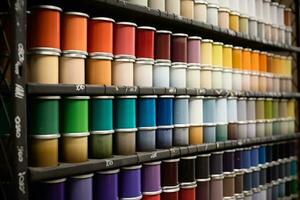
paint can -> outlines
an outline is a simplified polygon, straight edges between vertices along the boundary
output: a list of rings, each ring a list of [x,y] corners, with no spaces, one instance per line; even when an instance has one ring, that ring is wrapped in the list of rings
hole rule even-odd
[[[234,182],[235,182],[235,195],[236,197],[243,196],[244,186],[243,180],[244,178],[244,172],[242,171],[238,171],[234,174],[236,174]]]
[[[159,126],[156,131],[156,148],[161,149],[167,149],[172,147],[173,143],[173,126]]]
[[[108,86],[112,85],[112,60],[113,58],[109,56],[102,56],[102,55],[96,56],[92,56],[87,59],[86,64],[86,83],[89,84],[100,85],[104,85]]]
[[[170,95],[162,95],[157,99],[156,110],[157,111],[156,116],[156,122],[157,126],[168,126],[173,125],[173,102],[174,96]]]
[[[118,96],[114,101],[114,127],[116,130],[121,129],[129,129],[136,128],[136,100],[137,96]]]
[[[209,200],[210,198],[210,178],[205,179],[197,180],[197,185],[196,194],[197,200]]]
[[[83,175],[73,176],[67,179],[66,186],[66,199],[79,200],[84,199],[88,200],[92,200],[93,198],[93,174],[85,174],[87,175]]]
[[[218,23],[219,27],[226,29],[229,29],[229,16],[230,10],[226,8],[219,8],[218,13]]]
[[[114,199],[114,200],[118,199],[118,178],[120,170],[118,169],[114,170],[95,172],[94,179],[93,194],[94,198],[98,200],[101,199]]]
[[[135,63],[134,66],[134,84],[135,86],[144,87],[152,87],[153,85],[153,61],[149,60],[141,59],[138,58]]]
[[[226,199],[234,197],[235,191],[235,176],[237,176],[233,173],[229,173],[231,174],[226,174],[224,175],[223,186],[223,195],[225,199],[226,197]]]
[[[169,63],[155,63],[153,69],[153,86],[156,87],[162,87],[169,88],[170,86],[170,68],[171,64]],[[200,72],[199,73],[200,75]]]
[[[171,31],[163,30],[157,30],[155,34],[155,59],[158,63],[159,61],[166,62],[170,62],[171,58],[171,36],[172,32]]]
[[[181,7],[180,14],[182,16],[190,19],[194,19],[194,2],[190,0],[181,0],[180,3],[180,9]]]
[[[86,55],[87,53],[87,28],[88,20],[89,16],[87,14],[79,12],[65,12],[62,14],[61,23],[62,23],[61,30],[61,48],[63,52],[65,51],[80,52]]]
[[[203,125],[190,125],[189,128],[189,145],[194,145],[203,144]]]
[[[252,37],[257,38],[258,36],[258,23],[257,19],[256,19],[252,17],[250,17],[249,20],[249,35]]]
[[[178,186],[179,184],[178,177],[179,163],[180,159],[172,159],[168,160],[163,160],[161,164],[161,185],[164,191],[166,189],[170,189]]]
[[[203,98],[205,97],[199,96],[191,96],[189,100],[189,123],[192,125],[201,125],[203,122]]]
[[[88,133],[89,130],[88,125],[88,102],[90,97],[86,96],[74,96],[70,97],[70,96],[62,99],[62,103],[60,113],[61,111],[61,125],[60,127],[63,134],[83,133]]]
[[[49,5],[38,5],[40,6],[35,6],[31,8],[30,15],[30,21],[29,19],[31,31],[30,29],[31,35],[35,35],[35,37],[30,40],[28,47],[28,49],[39,47],[44,47],[53,49],[58,50],[60,49],[60,17],[62,10],[61,8],[55,6]]]
[[[97,56],[104,55],[110,57],[114,56],[113,55],[113,27],[115,22],[113,19],[105,17],[95,17],[88,20],[88,34],[87,47],[89,55],[94,56],[99,55]]]
[[[183,33],[174,33],[172,34],[171,47],[172,51],[171,58],[172,62],[175,63],[187,63],[188,59],[187,54],[188,35]]]
[[[200,73],[200,88],[203,89],[212,89],[212,68],[208,66],[203,66],[202,68],[201,66]]]
[[[118,57],[121,56],[135,59],[135,50],[136,30],[136,26],[138,26],[134,23],[128,22],[118,22],[114,24],[113,30],[114,30],[113,34],[114,38],[113,45],[113,54]],[[123,37],[126,36],[126,38]]]
[[[201,56],[200,58],[201,52],[201,42],[202,38],[197,36],[191,36],[189,37],[188,38],[188,53],[188,62],[189,66],[200,66],[201,60]]]
[[[112,96],[95,96],[91,98],[89,106],[89,124],[91,132],[96,131],[108,131],[113,130],[113,101],[114,97]]]
[[[160,194],[161,192],[161,161],[156,161],[158,162],[144,163],[143,165],[141,173],[141,186],[143,195],[151,195]]]
[[[196,161],[195,176],[196,180],[198,181],[202,180],[209,179],[210,175],[210,158],[211,154],[199,154],[201,155],[197,155]]]
[[[233,148],[232,150],[228,150],[224,151],[223,158],[223,168],[224,174],[226,173],[230,173],[234,171],[234,166],[235,168],[234,163],[235,162],[234,159],[235,151]]]
[[[142,198],[141,185],[141,170],[142,166],[140,165],[136,165],[138,166],[125,167],[121,168],[121,170],[119,174],[119,198],[123,199],[124,198],[133,198],[140,199]]]
[[[194,6],[194,20],[205,23],[207,22],[207,4],[209,4],[205,1],[201,0],[196,0]]]
[[[156,100],[157,96],[155,95],[150,95],[148,96],[140,96],[137,100],[137,109],[136,113],[137,117],[137,127],[141,128],[154,127],[156,126]]]
[[[263,21],[259,20],[258,21],[258,38],[263,41],[265,41],[266,40],[265,35],[266,35],[265,30],[265,23]]]
[[[171,66],[170,71],[170,85],[171,87],[180,88],[186,88],[186,80],[187,66],[182,64],[177,64],[179,65],[175,65]]]
[[[204,97],[203,102],[203,122],[206,123],[214,123],[216,120],[216,98],[214,97]]]
[[[136,133],[137,129],[135,128],[131,129],[122,129],[116,130],[116,132],[114,134],[114,143],[113,145],[114,149],[114,153],[120,155],[132,155],[136,153]]]
[[[59,179],[48,181],[33,183],[32,188],[31,199],[37,200],[41,199],[50,200],[56,199],[57,200],[65,200],[66,189],[65,188],[66,183],[66,178],[62,178],[64,179]]]
[[[153,9],[157,9],[163,11],[165,11],[165,1],[163,0],[148,0],[148,6]]]
[[[86,56],[82,54],[72,53],[65,51],[66,52],[62,54],[60,58],[59,67],[59,82],[65,84],[85,84],[85,62]]]
[[[179,200],[179,191],[180,189],[178,185],[177,187],[175,187],[167,189],[163,189],[162,193],[161,194],[161,200]]]
[[[29,70],[29,74],[28,81],[35,83],[50,84],[58,84],[59,82],[59,62],[60,50],[55,51],[51,51],[44,48],[34,48],[36,49],[30,51],[29,54],[29,65],[28,63]]]
[[[206,66],[210,66],[212,65],[213,47],[213,40],[207,39],[203,39],[201,43],[201,56],[202,64]]]
[[[136,5],[143,6],[147,7],[148,5],[148,1],[146,0],[125,0],[128,2]]]
[[[212,73],[212,89],[221,89],[223,87],[222,84],[222,78],[223,80],[222,75],[223,73],[221,68],[214,68],[213,66]]]
[[[113,136],[114,130],[111,130],[107,131],[93,131],[89,137],[88,142],[89,152],[89,156],[92,158],[100,159],[104,158],[108,158],[112,157],[113,151]]]
[[[156,148],[156,127],[141,127],[143,128],[138,128],[138,131],[136,137],[136,145],[137,151],[154,151]]]
[[[126,57],[116,57],[113,62],[112,69],[112,84],[118,86],[133,86],[134,84],[134,61],[136,60]]]
[[[174,120],[174,124],[177,125],[185,125],[189,124],[189,100],[190,96],[188,95],[183,95],[179,96],[175,96],[173,107],[174,113],[174,117],[173,115]]]
[[[224,152],[222,151],[218,152],[212,152],[210,158],[210,171],[211,175],[218,175],[223,174],[223,156]]]
[[[61,142],[60,140],[62,149],[61,147],[62,162],[71,163],[77,163],[84,162],[88,160],[88,138],[89,132],[84,132],[86,133],[73,133],[75,134],[70,133],[62,135]]]
[[[239,32],[239,20],[240,14],[237,12],[234,11],[230,12],[229,18],[230,22],[229,20],[229,26],[230,30],[237,32]]]
[[[242,90],[245,91],[250,91],[251,84],[255,84],[251,82],[251,76],[249,71],[242,71]]]
[[[186,87],[189,88],[195,88],[200,89],[201,82],[200,67],[196,66],[190,66],[187,68],[186,77],[187,75],[186,82],[187,80]]]
[[[204,123],[203,126],[203,139],[204,143],[215,143],[216,141],[216,124],[212,123]]]
[[[223,85],[222,89],[228,90],[232,90],[232,70],[228,69],[224,69],[222,75],[222,87]]]
[[[165,2],[166,10],[168,13],[172,13],[179,16],[180,14],[180,12],[181,8],[180,10],[181,3],[180,5],[180,0],[166,0]]]
[[[29,142],[29,166],[36,167],[54,167],[58,166],[58,138],[61,136],[58,134],[55,134],[51,135],[31,135]],[[44,153],[45,151],[47,152],[47,156],[46,157]]]
[[[210,199],[217,200],[223,200],[223,182],[224,176],[222,175],[215,175],[211,177],[210,186]]]
[[[179,198],[183,200],[187,199],[190,200],[196,200],[196,192],[197,184],[195,183],[196,184],[186,186],[182,186],[180,187]]]
[[[175,123],[173,131],[173,145],[176,146],[188,146],[189,144],[189,125],[183,125],[185,124],[176,125]]]
[[[181,187],[188,186],[190,186],[196,184],[195,177],[195,172],[196,156],[191,156],[187,157],[182,157],[180,158],[179,167],[179,180]]]
[[[250,31],[250,27],[249,22],[250,20],[248,16],[246,15],[240,15],[239,22],[239,32],[243,33],[244,34],[249,35]],[[255,25],[257,26],[257,24]],[[257,27],[255,28],[257,29]],[[257,32],[257,30],[255,31]]]
[[[239,70],[233,70],[232,75],[232,89],[235,91],[241,91],[242,89],[242,72]]]
[[[146,59],[144,58],[153,60],[154,58],[154,36],[156,29],[152,27],[146,26],[138,26],[136,30],[136,57],[139,58]]]
[[[207,23],[214,26],[218,26],[218,12],[219,6],[214,4],[208,4],[207,7]]]

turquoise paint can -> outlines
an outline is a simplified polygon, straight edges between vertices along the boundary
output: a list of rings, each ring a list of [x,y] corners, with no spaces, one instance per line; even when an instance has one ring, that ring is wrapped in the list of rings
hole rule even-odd
[[[116,130],[121,129],[129,129],[136,128],[136,96],[117,96],[114,102],[114,127]]]
[[[113,101],[114,97],[112,96],[96,96],[91,98],[90,103],[89,109],[90,109],[89,113],[90,115],[89,120],[90,118],[90,128],[91,132],[96,131],[113,130]]]
[[[206,123],[208,124],[204,124],[203,129],[203,139],[204,143],[215,143],[216,141],[216,124],[212,123]]]

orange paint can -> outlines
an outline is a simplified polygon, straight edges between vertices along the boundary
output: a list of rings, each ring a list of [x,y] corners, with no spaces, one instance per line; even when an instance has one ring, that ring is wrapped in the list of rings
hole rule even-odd
[[[112,57],[106,56],[91,56],[93,57],[89,57],[87,61],[86,72],[86,78],[87,84],[103,85],[110,86],[112,83]]]
[[[241,70],[242,68],[243,63],[242,58],[242,49],[244,48],[240,47],[234,47],[232,52],[233,66],[234,69],[238,69]]]
[[[260,51],[256,50],[253,50],[251,54],[251,70],[254,71],[259,71],[259,57]]]
[[[262,72],[267,72],[267,52],[260,52],[259,57],[259,71]]]
[[[102,55],[113,56],[113,25],[115,21],[113,19],[104,17],[97,17],[90,19],[88,22],[88,53],[93,56],[94,55],[100,54]]]
[[[46,5],[40,5],[38,6],[34,6],[31,10],[31,14],[29,18],[27,18],[31,21],[29,22],[31,30],[30,29],[30,34],[34,36],[29,40],[28,48],[30,49],[38,47],[50,48],[55,49],[60,49],[60,12],[62,12],[62,9],[58,7],[54,6]]]
[[[242,66],[243,70],[247,70],[247,71],[251,70],[251,49],[247,48],[245,48],[244,50],[243,48],[242,55],[242,64],[243,62]]]
[[[72,51],[86,54],[87,50],[87,21],[89,16],[87,14],[79,12],[65,12],[62,17],[62,28],[61,32],[62,40],[61,39],[62,44],[61,49],[62,47],[62,51]]]

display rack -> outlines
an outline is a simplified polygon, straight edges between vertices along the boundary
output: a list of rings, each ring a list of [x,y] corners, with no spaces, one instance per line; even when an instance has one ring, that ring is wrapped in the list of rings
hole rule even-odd
[[[180,156],[230,148],[234,148],[267,143],[274,142],[286,141],[300,138],[300,134],[276,136],[233,141],[221,142],[217,143],[175,148],[146,153],[140,153],[130,156],[115,156],[110,159],[92,159],[87,162],[78,164],[73,164],[61,163],[58,167],[52,168],[36,168],[28,167],[27,150],[27,140],[26,99],[27,95],[126,95],[135,95],[154,94],[158,95],[169,94],[178,95],[183,94],[207,96],[232,96],[255,97],[286,98],[300,98],[300,93],[270,93],[236,92],[220,90],[181,89],[122,87],[111,87],[87,85],[59,85],[25,84],[26,76],[26,20],[27,0],[9,0],[0,2],[0,8],[1,16],[8,16],[11,27],[11,41],[7,48],[10,57],[11,69],[11,81],[10,88],[6,87],[1,92],[1,103],[3,103],[2,97],[6,94],[11,94],[12,103],[13,107],[11,121],[11,133],[9,137],[9,147],[4,147],[2,139],[0,139],[0,147],[2,154],[0,156],[6,158],[4,163],[12,172],[0,171],[0,199],[9,199],[28,200],[28,183],[31,181],[37,181],[46,180],[78,174],[93,172],[99,170],[115,168],[134,164]],[[142,25],[150,25],[155,23],[157,28],[170,30],[174,32],[184,32],[190,34],[200,35],[204,38],[208,38],[229,44],[246,46],[254,49],[278,52],[293,53],[297,55],[297,67],[300,59],[300,37],[297,38],[297,46],[287,46],[267,43],[256,38],[249,38],[248,36],[230,31],[164,12],[130,4],[119,0],[88,0],[84,1],[76,0],[71,1],[45,1],[45,3],[57,4],[65,10],[74,10],[88,13],[92,16],[100,15],[112,17],[118,21],[122,20],[133,21]],[[294,0],[295,11],[296,15],[296,31],[298,37],[300,35],[300,4],[298,0]],[[41,3],[41,1],[28,1],[29,6]],[[1,179],[4,174],[11,175],[8,180]],[[298,70],[298,82],[300,85],[300,70]],[[0,25],[2,34],[4,34],[2,23]]]

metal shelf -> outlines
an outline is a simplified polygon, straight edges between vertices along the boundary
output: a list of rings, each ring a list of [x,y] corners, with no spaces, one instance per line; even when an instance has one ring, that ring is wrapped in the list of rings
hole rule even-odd
[[[300,138],[300,133],[296,133],[295,135],[285,135],[268,137],[248,139],[239,140],[213,143],[197,145],[182,147],[176,147],[169,149],[162,150],[158,150],[153,152],[140,152],[135,155],[125,156],[114,156],[113,158],[103,159],[89,159],[89,161],[82,163],[77,163],[73,164],[69,163],[62,163],[57,167],[45,168],[29,167],[30,177],[30,181],[40,181],[53,179],[57,178],[66,177],[78,174],[90,173],[97,171],[118,168],[125,166],[133,165],[160,160],[177,157],[207,152],[222,150],[232,148],[236,148],[257,145],[261,144],[278,142],[291,140],[295,139]]]
[[[300,52],[300,47],[281,45],[272,43],[268,43],[257,38],[253,38],[241,33],[237,33],[233,31],[210,25],[162,11],[149,8],[128,3],[126,1],[118,0],[92,0],[86,1],[74,0],[72,1],[65,1],[57,3],[57,1],[50,1],[53,5],[53,3],[61,7],[67,11],[80,11],[88,13],[91,17],[96,16],[105,16],[114,18],[117,22],[122,20],[134,22],[140,25],[147,25],[152,26],[155,24],[156,29],[166,29],[175,32],[184,32],[190,35],[198,35],[204,38],[208,38],[217,41],[226,43],[255,49],[271,51],[279,51]],[[33,5],[40,4],[41,1],[35,0],[28,1]]]
[[[300,93],[265,93],[261,92],[239,91],[233,91],[217,89],[211,89],[173,88],[156,88],[134,87],[128,87],[106,86],[102,86],[83,84],[79,85],[73,84],[40,84],[31,83],[27,84],[27,94],[34,95],[68,95],[72,96],[81,95],[93,96],[98,95],[189,95],[193,96],[197,95],[202,96],[226,96],[249,97],[253,97],[276,98],[300,98]]]

